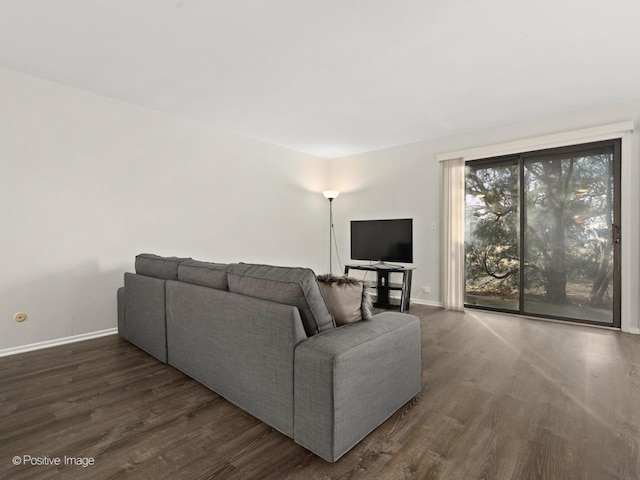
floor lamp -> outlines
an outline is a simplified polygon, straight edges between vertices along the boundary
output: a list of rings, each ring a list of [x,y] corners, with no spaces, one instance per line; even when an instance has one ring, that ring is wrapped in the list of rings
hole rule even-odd
[[[331,190],[323,191],[323,195],[329,200],[330,204],[330,227],[329,232],[330,236],[329,247],[329,251],[330,267],[329,272],[332,276],[333,273],[332,268],[332,241],[333,233],[334,225],[333,227],[332,207],[332,203],[334,199],[338,197],[339,193],[338,191]]]

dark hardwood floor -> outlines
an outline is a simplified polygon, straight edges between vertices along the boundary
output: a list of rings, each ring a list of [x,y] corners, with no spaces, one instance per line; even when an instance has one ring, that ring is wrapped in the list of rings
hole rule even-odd
[[[112,336],[24,354],[0,358],[0,478],[5,479],[309,479],[500,479],[599,480],[640,478],[640,337],[608,330],[536,321],[474,311],[461,314],[415,305],[410,310],[422,319],[423,363],[423,392],[334,464],[327,463],[170,366],[161,363],[120,338]],[[94,465],[13,465],[14,456],[22,462],[27,454],[41,462],[66,457],[94,458]]]

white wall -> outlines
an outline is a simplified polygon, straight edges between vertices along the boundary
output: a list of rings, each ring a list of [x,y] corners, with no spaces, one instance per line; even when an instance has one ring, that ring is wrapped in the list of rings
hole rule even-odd
[[[334,223],[340,252],[344,263],[349,260],[349,220],[360,219],[414,217],[414,263],[417,269],[414,273],[412,298],[433,304],[441,304],[440,285],[440,167],[435,158],[438,154],[513,141],[630,120],[636,121],[636,131],[630,138],[630,148],[627,156],[623,151],[623,199],[627,201],[623,209],[623,233],[626,241],[622,252],[632,252],[623,261],[623,302],[632,303],[636,308],[627,308],[627,318],[623,318],[623,328],[639,333],[638,310],[638,278],[640,271],[637,253],[640,249],[640,215],[637,209],[640,199],[638,188],[640,181],[640,138],[637,127],[640,116],[640,101],[532,121],[429,141],[421,142],[330,161],[330,176],[332,187],[342,192],[334,204]],[[422,286],[430,286],[431,294],[419,293]],[[431,230],[432,221],[437,223],[437,230]]]
[[[327,161],[257,141],[220,133],[213,129],[0,68],[0,292],[0,350],[116,327],[116,290],[122,283],[123,271],[132,271],[135,254],[142,252],[193,257],[198,259],[222,262],[246,261],[286,265],[305,265],[322,272],[328,267],[327,230],[328,207],[320,192],[327,187]],[[24,311],[30,316],[23,324],[12,321],[14,312]]]
[[[115,291],[122,283],[122,273],[133,269],[134,255],[141,252],[191,256],[198,259],[225,262],[241,261],[308,266],[319,272],[327,271],[328,202],[318,193],[329,187],[342,192],[334,204],[334,221],[343,265],[349,258],[349,219],[414,217],[415,252],[414,298],[436,304],[440,303],[440,194],[438,154],[470,148],[640,118],[640,101],[403,146],[341,159],[327,161],[257,141],[221,133],[213,129],[0,68],[0,350],[115,327],[116,323]],[[623,185],[631,206],[639,204],[639,141],[637,132],[632,137],[630,159]],[[640,252],[640,214],[634,208],[624,227],[632,242],[626,248]],[[637,292],[640,264],[625,264],[627,291]],[[633,297],[635,317],[626,320],[631,330],[638,330],[638,296]],[[24,310],[30,316],[25,323],[13,322],[13,313]],[[417,293],[421,286],[430,286],[431,294]]]

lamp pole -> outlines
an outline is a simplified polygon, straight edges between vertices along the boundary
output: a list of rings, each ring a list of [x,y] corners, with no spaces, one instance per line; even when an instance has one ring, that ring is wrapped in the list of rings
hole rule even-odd
[[[333,273],[332,268],[332,237],[333,229],[332,206],[333,198],[329,198],[330,206],[330,227],[329,232],[330,236],[329,241],[329,247],[330,255],[329,253],[330,267],[329,272],[332,276]]]
[[[332,207],[332,203],[334,199],[338,197],[339,193],[338,191],[331,190],[327,190],[322,193],[330,202],[330,218],[329,241],[329,253],[330,267],[329,272],[332,276],[333,273],[332,268],[332,249],[333,231],[334,227],[333,224]]]

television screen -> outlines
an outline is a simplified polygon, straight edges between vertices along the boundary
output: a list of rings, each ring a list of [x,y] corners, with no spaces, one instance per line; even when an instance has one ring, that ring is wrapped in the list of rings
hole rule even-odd
[[[388,220],[369,220],[351,221],[351,260],[367,260],[371,261],[413,263],[412,230],[412,219],[390,219]]]

